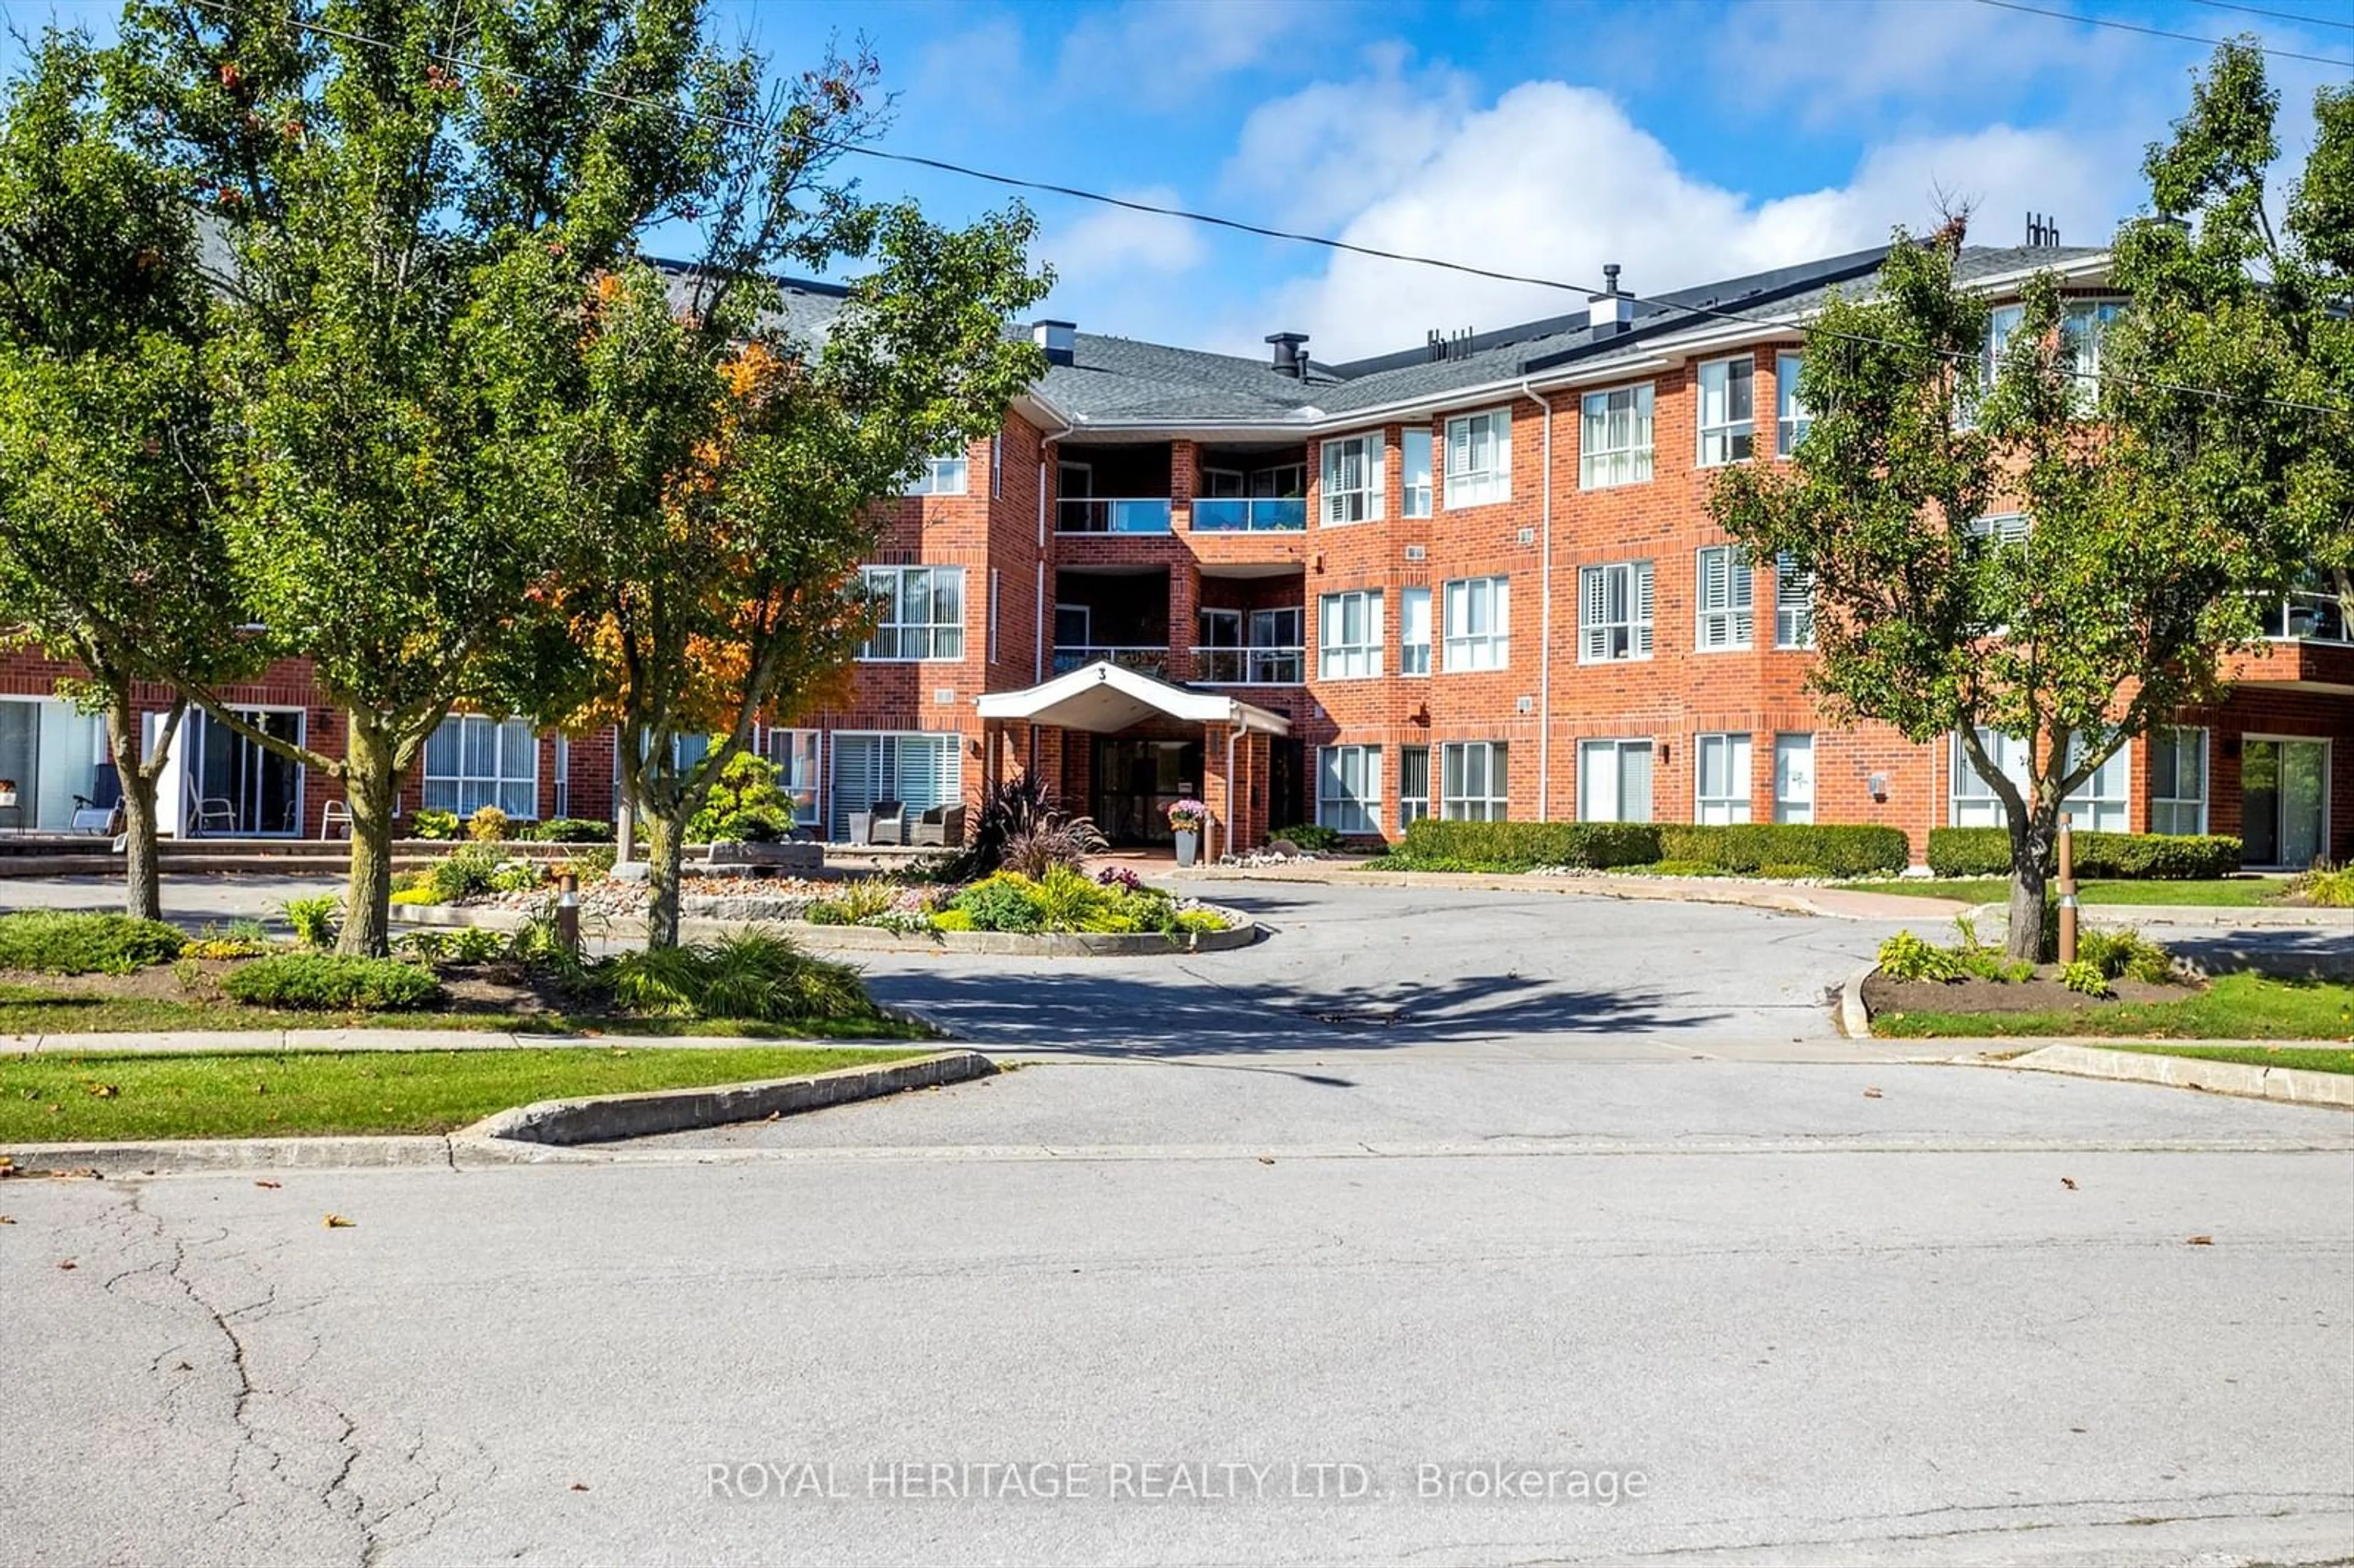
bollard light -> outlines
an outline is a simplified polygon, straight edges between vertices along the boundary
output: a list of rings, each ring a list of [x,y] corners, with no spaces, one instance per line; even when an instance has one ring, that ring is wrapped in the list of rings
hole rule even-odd
[[[2077,961],[2078,907],[2073,860],[2072,813],[2062,812],[2060,818],[2058,840],[2060,894],[2058,922],[2058,960],[2063,966]]]
[[[567,952],[576,955],[579,952],[579,916],[577,873],[567,870],[558,874],[556,926],[559,943]]]

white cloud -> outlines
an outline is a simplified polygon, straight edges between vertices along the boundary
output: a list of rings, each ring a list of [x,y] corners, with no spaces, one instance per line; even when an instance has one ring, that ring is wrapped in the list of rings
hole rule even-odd
[[[1323,25],[1322,8],[1288,0],[1129,0],[1115,9],[1085,14],[1065,38],[1057,74],[1066,91],[1116,96],[1129,102],[1163,110],[1182,106],[1216,78],[1267,61],[1283,40]]]
[[[1199,227],[1182,219],[1119,207],[1096,206],[1067,225],[1043,234],[1037,245],[1040,257],[1055,268],[1059,280],[1087,289],[1100,289],[1140,272],[1164,275],[1181,273],[1199,265],[1208,253]],[[1112,192],[1122,198],[1162,206],[1178,205],[1178,194],[1165,186]]]
[[[1424,121],[1419,146],[1385,145],[1386,189],[1373,184],[1340,232],[1347,241],[1590,286],[1608,260],[1623,264],[1622,285],[1641,295],[1876,245],[1900,221],[1918,230],[1936,221],[1936,191],[1979,202],[1978,239],[2015,244],[2027,208],[2069,215],[2071,241],[2101,240],[2131,198],[2134,164],[2128,137],[2100,145],[2061,130],[1995,126],[1968,133],[1896,140],[1870,152],[1844,186],[1758,201],[1691,175],[1606,94],[1553,80],[1518,85],[1488,108],[1456,107]],[[1238,349],[1277,326],[1310,332],[1320,357],[1334,359],[1412,346],[1428,327],[1487,329],[1585,308],[1585,295],[1341,253],[1318,274],[1283,284],[1260,306],[1257,331],[1235,322],[1230,339]],[[1306,139],[1299,154],[1310,167],[1328,160],[1334,139]],[[1287,110],[1273,104],[1261,114],[1280,123]]]
[[[1267,202],[1285,226],[1318,228],[1352,217],[1376,193],[1395,189],[1426,164],[1470,108],[1472,83],[1465,74],[1437,66],[1409,76],[1403,47],[1384,44],[1367,51],[1368,77],[1356,82],[1321,82],[1257,107],[1246,120],[1221,183],[1228,194]]]

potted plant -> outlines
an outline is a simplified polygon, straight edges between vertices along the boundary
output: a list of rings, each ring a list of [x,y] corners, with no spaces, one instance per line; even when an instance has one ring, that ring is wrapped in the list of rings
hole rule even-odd
[[[1191,867],[1195,864],[1199,854],[1201,834],[1209,814],[1206,803],[1191,798],[1178,800],[1168,808],[1168,820],[1174,837],[1177,863],[1181,867]]]
[[[15,779],[0,778],[0,809],[12,808],[18,804],[18,785]]]

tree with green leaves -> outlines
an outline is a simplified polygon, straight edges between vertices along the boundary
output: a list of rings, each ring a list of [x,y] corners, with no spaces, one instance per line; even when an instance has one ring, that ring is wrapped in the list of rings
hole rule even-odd
[[[2331,298],[2344,299],[2346,274],[2307,219],[2327,203],[2304,200],[2273,255],[2311,287],[2266,287],[2247,276],[2271,154],[2270,104],[2249,51],[2228,48],[2171,145],[2153,148],[2147,166],[2160,209],[2199,216],[2197,240],[2159,219],[2129,223],[2118,244],[2117,280],[2135,292],[2118,322],[2071,316],[2050,273],[2027,282],[2019,321],[1993,344],[1988,302],[1955,281],[1962,222],[1921,243],[1900,231],[1872,298],[1832,300],[1811,330],[1798,390],[1814,420],[1789,465],[1745,464],[1720,475],[1710,499],[1713,518],[1756,556],[1784,556],[1815,577],[1817,661],[1810,681],[1834,716],[1887,722],[1916,744],[1955,735],[1966,761],[2004,804],[2013,853],[2008,950],[2016,959],[2044,959],[2043,914],[2062,803],[2116,750],[2184,705],[2217,696],[2224,656],[2260,637],[2256,594],[2275,594],[2347,528],[2342,476],[2323,453],[2346,440],[2346,382],[2330,385]],[[2317,168],[2343,155],[2344,103],[2328,101]],[[2024,779],[2005,772],[1985,742],[1997,732],[2025,741]]]
[[[379,953],[387,944],[390,843],[400,782],[453,706],[517,711],[536,693],[565,637],[546,588],[562,555],[567,425],[554,392],[568,373],[595,279],[626,260],[642,232],[719,200],[758,86],[757,61],[709,41],[705,0],[578,0],[514,5],[501,0],[133,0],[108,68],[114,104],[138,151],[166,169],[218,226],[220,331],[208,360],[238,432],[217,469],[228,560],[268,652],[304,657],[346,732],[341,754],[257,729],[208,682],[183,683],[228,728],[343,785],[352,813],[353,851],[341,948]]]
[[[870,207],[829,174],[843,147],[872,132],[873,60],[832,58],[787,88],[766,111],[758,164],[746,166],[713,215],[706,254],[676,280],[642,262],[610,276],[582,336],[568,534],[574,546],[557,594],[573,623],[580,703],[575,718],[616,724],[624,807],[643,828],[650,884],[649,943],[675,943],[685,826],[763,719],[804,712],[839,683],[873,620],[858,571],[876,544],[883,500],[896,495],[927,458],[997,429],[1007,403],[1044,368],[1035,347],[1006,334],[1005,322],[1042,298],[1051,280],[1026,266],[1034,224],[1020,208],[955,231],[929,224],[912,205]],[[793,318],[772,274],[779,266],[866,268],[823,321]],[[680,741],[709,736],[699,755]]]
[[[217,681],[252,663],[212,502],[217,444],[210,391],[202,370],[211,300],[196,268],[193,216],[164,172],[121,144],[101,100],[99,62],[86,37],[52,31],[40,40],[0,109],[0,644],[29,645],[79,662],[85,674],[66,690],[106,718],[109,753],[122,782],[128,913],[160,918],[156,790],[186,705],[173,702],[152,748],[143,749],[136,683],[158,667]]]

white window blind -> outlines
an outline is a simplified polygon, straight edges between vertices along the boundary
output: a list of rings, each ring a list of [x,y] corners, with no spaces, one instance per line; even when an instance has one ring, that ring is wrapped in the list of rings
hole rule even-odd
[[[1341,525],[1379,519],[1383,514],[1382,502],[1384,446],[1380,432],[1322,441],[1320,521],[1326,525]]]
[[[1653,565],[1647,561],[1591,567],[1581,569],[1581,662],[1607,662],[1650,657],[1653,650]]]
[[[1786,649],[1811,649],[1814,645],[1813,606],[1815,574],[1800,567],[1795,556],[1783,552],[1776,557],[1776,647]]]
[[[1497,409],[1448,418],[1445,428],[1445,503],[1448,509],[1501,502],[1510,499],[1510,410]]]
[[[1698,614],[1695,647],[1703,652],[1750,648],[1754,640],[1754,577],[1745,553],[1734,546],[1709,546],[1698,551],[1696,566],[1696,593]]]
[[[1649,382],[1639,386],[1588,394],[1583,398],[1580,442],[1580,487],[1596,489],[1648,481],[1653,474],[1653,387]]]

